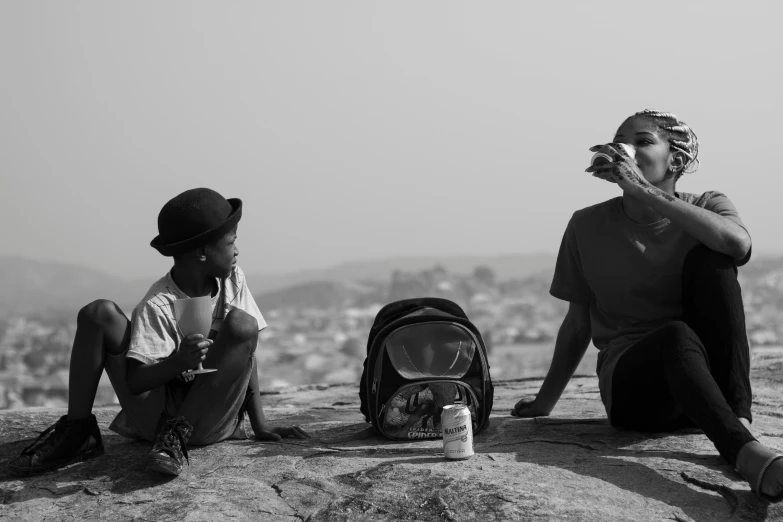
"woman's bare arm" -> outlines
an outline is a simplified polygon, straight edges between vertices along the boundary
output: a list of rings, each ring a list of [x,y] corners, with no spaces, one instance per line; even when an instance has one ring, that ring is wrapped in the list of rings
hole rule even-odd
[[[581,304],[572,302],[560,328],[557,337],[552,362],[539,392],[534,400],[522,399],[517,403],[512,411],[512,415],[524,417],[547,416],[552,411],[583,357],[589,345],[591,336],[589,305]]]
[[[733,221],[712,211],[699,207],[681,200],[655,187],[648,187],[636,196],[641,200],[671,220],[671,222],[679,226],[700,242],[712,250],[726,254],[736,260],[744,259],[751,247],[751,238],[745,229]]]
[[[594,172],[603,179],[616,183],[625,193],[644,204],[648,205],[710,249],[728,255],[737,261],[745,258],[751,247],[751,239],[749,233],[740,225],[728,218],[711,211],[683,201],[671,194],[649,183],[633,160],[625,154],[620,154],[613,148],[616,158],[614,162],[601,166],[593,166],[587,169],[588,172]]]

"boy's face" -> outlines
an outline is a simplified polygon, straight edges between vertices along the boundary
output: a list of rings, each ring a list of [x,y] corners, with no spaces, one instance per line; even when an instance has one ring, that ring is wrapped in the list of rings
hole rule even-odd
[[[206,266],[209,276],[213,277],[224,278],[230,275],[236,263],[236,259],[239,253],[236,245],[238,225],[230,231],[216,243],[205,246],[206,260]]]

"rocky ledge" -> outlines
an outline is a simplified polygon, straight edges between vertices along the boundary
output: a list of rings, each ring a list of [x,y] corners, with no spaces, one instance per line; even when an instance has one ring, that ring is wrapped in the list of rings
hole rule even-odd
[[[268,417],[280,423],[301,425],[313,435],[312,441],[286,440],[280,443],[233,441],[190,450],[190,464],[180,477],[170,480],[148,474],[143,467],[149,444],[125,439],[105,430],[118,408],[100,408],[95,412],[103,429],[107,455],[40,476],[22,479],[9,475],[5,463],[64,412],[60,410],[32,409],[0,412],[0,518],[7,520],[306,520],[310,521],[409,520],[583,520],[594,521],[695,520],[783,520],[783,504],[771,504],[754,496],[739,475],[721,459],[707,438],[696,429],[652,436],[613,429],[606,421],[594,376],[575,376],[550,418],[516,419],[506,414],[518,398],[536,393],[541,378],[496,382],[495,412],[488,429],[475,438],[475,456],[465,461],[445,461],[440,440],[399,444],[376,438],[347,442],[333,442],[364,428],[355,385],[305,386],[265,395]],[[756,349],[753,356],[754,430],[762,442],[783,451],[783,349]]]

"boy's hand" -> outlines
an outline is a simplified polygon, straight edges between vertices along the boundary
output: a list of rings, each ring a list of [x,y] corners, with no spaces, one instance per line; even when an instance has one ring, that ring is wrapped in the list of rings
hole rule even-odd
[[[174,355],[183,371],[191,370],[204,360],[209,348],[214,341],[205,338],[200,334],[191,334],[184,338]]]
[[[272,441],[276,442],[282,439],[290,436],[294,436],[300,439],[305,439],[310,438],[310,435],[297,426],[291,427],[272,427],[267,430],[263,430],[255,434],[256,440],[268,441]]]
[[[535,399],[522,399],[516,403],[510,414],[517,417],[530,417],[549,416],[550,412],[549,411],[545,411],[536,405]]]

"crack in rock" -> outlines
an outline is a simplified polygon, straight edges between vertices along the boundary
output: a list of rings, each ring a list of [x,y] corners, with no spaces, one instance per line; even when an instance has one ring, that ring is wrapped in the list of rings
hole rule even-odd
[[[290,515],[282,513],[268,511],[261,509],[256,509],[255,511],[259,513],[263,513],[272,515],[277,516],[283,516],[292,518],[296,518],[298,520],[302,520],[301,516],[295,515]]]
[[[435,502],[441,510],[440,515],[445,517],[449,521],[457,521],[456,514],[450,508],[446,501],[440,496],[435,497]]]
[[[607,422],[605,418],[595,419],[555,419],[543,417],[534,417],[534,423],[542,425],[553,425],[555,426],[573,424],[600,425],[607,425]]]
[[[679,474],[685,481],[704,489],[717,492],[723,496],[729,504],[731,509],[731,515],[734,515],[739,506],[739,500],[734,491],[724,485],[709,482],[690,476],[684,471]]]
[[[229,465],[219,466],[201,475],[201,479],[217,471],[224,469],[238,468],[244,470],[249,466],[249,464],[247,465],[242,466],[236,465]]]
[[[593,451],[598,451],[598,448],[595,448],[589,445],[575,442],[564,441],[548,439],[528,439],[530,440],[519,441],[504,443],[499,443],[493,444],[489,447],[507,446],[511,446],[523,444],[536,443],[546,443],[550,444],[571,445],[579,447]]]
[[[272,484],[271,487],[278,495],[283,502],[295,513],[291,516],[303,522],[306,522],[306,519],[301,515],[298,512],[283,496],[282,488],[277,484]]]

